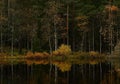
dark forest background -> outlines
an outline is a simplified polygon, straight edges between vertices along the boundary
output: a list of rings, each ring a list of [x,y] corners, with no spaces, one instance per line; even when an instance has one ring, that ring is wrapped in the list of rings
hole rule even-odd
[[[9,51],[23,53],[28,51],[39,52],[46,51],[55,50],[62,44],[70,45],[73,51],[97,51],[103,53],[107,53],[111,52],[119,41],[120,37],[120,0],[0,0],[0,48],[1,52],[7,52]]]

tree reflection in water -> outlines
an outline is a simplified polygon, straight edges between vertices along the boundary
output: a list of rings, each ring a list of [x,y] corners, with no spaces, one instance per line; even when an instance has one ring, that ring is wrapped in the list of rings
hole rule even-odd
[[[115,71],[115,67],[110,65],[112,63],[104,62],[95,63],[95,61],[91,61],[83,63],[84,62],[77,62],[73,61],[75,62],[63,61],[51,61],[51,63],[48,62],[50,61],[45,60],[37,61],[29,60],[25,61],[24,59],[24,61],[17,63],[18,62],[14,62],[13,66],[11,68],[11,64],[7,62],[1,62],[0,76],[1,82],[0,84],[36,84],[119,84],[120,82],[120,73],[119,71]],[[11,81],[11,77],[12,75],[12,79]],[[14,73],[10,73],[13,72],[14,70]]]

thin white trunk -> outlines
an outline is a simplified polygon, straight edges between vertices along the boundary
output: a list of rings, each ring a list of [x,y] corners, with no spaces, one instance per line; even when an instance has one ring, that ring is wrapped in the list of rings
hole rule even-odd
[[[0,37],[1,41],[1,54],[3,51],[3,36],[2,29],[2,25],[1,28],[1,33]]]
[[[57,83],[58,71],[57,66],[55,66],[55,84],[57,84]]]
[[[12,27],[11,32],[11,56],[13,56],[13,33],[14,29],[12,24],[12,26],[10,25],[11,15],[11,11],[10,13],[11,5],[10,7],[11,3],[10,0],[8,0],[8,27]],[[13,20],[13,17],[12,18]]]
[[[1,73],[0,71],[1,77],[1,84],[3,84],[3,65],[1,63]]]
[[[3,51],[3,31],[2,20],[0,26],[1,24],[1,28],[0,32],[1,31],[0,37],[1,43],[0,41],[1,45],[1,54]],[[0,17],[3,17],[3,0],[0,2],[2,3],[1,12],[1,16]]]
[[[93,52],[95,49],[94,50],[95,45],[94,47],[95,43],[95,37],[94,26],[94,20],[93,23],[93,28],[92,26],[93,34]]]
[[[49,74],[49,84],[51,84],[51,80],[52,68],[52,63],[50,62]]]
[[[55,50],[57,50],[58,46],[57,34],[57,30],[56,26],[55,17],[54,18],[54,31],[55,29],[54,33],[55,43]]]
[[[90,43],[91,43],[89,38],[89,52],[91,51],[91,44]]]
[[[98,52],[102,53],[102,36],[101,38],[102,26],[100,21],[100,29],[99,33],[100,37],[100,45],[99,48],[100,46],[99,50],[101,51]]]
[[[51,40],[51,36],[49,34],[49,44],[50,54],[52,54],[52,49]]]
[[[100,54],[102,51],[102,38],[100,33]]]
[[[33,39],[31,39],[31,51],[33,51]]]
[[[12,31],[11,29],[12,35],[12,42],[11,47],[12,51],[11,49],[11,54],[13,57],[14,49],[14,13],[12,13]],[[13,10],[14,10],[15,7],[14,6],[15,3],[13,2],[15,1],[11,2]]]
[[[10,13],[9,8],[10,10],[9,6],[10,8],[10,4],[9,0],[8,1],[7,5],[8,3],[8,10],[7,8],[8,12],[8,27],[10,27],[10,23],[9,19]]]
[[[26,48],[27,46],[27,51],[29,51],[29,44],[28,35],[27,37],[27,44]]]
[[[84,44],[85,32],[83,32],[82,40],[81,45],[81,49],[79,50],[83,51]]]
[[[66,24],[67,27],[67,45],[69,45],[69,5],[67,5],[67,19],[66,17],[67,25]]]
[[[55,50],[57,50],[58,46],[58,40],[57,35],[57,31],[55,19],[56,19],[54,14],[54,31],[55,29],[54,33],[55,43]],[[56,84],[57,84],[57,80],[58,72],[57,66],[55,66],[55,81],[54,79],[55,83]]]
[[[112,12],[111,10],[112,4],[111,0],[110,2],[109,0],[109,7],[110,5],[109,12],[109,17],[108,15],[109,24],[110,36],[110,53],[112,53],[113,48],[112,50],[113,46],[113,40],[112,42],[113,38],[112,27],[113,20],[112,19],[112,14],[111,16]]]
[[[69,84],[69,78],[70,74],[69,76],[69,71],[67,71],[67,84]]]
[[[11,56],[13,56],[14,48],[14,38],[13,31],[14,33],[14,28],[12,26],[12,38],[11,49]]]

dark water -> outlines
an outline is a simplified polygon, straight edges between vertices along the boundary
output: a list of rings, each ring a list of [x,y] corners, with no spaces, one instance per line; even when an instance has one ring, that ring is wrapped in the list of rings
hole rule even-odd
[[[119,65],[119,60],[107,61],[96,63],[88,63],[68,62],[56,61],[52,62],[46,61],[41,60],[43,61],[35,61],[37,62],[29,61],[26,62],[24,61],[18,63],[13,61],[8,62],[8,63],[1,61],[0,68],[0,84],[120,84],[120,80]]]

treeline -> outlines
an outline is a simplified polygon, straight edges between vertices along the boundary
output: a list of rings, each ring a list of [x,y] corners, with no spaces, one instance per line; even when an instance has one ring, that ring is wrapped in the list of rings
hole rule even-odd
[[[23,53],[25,51],[46,51],[51,52],[56,49],[62,44],[70,45],[73,51],[95,51],[107,53],[112,51],[119,40],[120,38],[120,9],[119,11],[120,5],[120,0],[0,0],[0,48],[1,52],[6,52],[7,49],[12,51],[10,52],[12,53],[16,51],[14,50],[18,50],[19,53]]]

